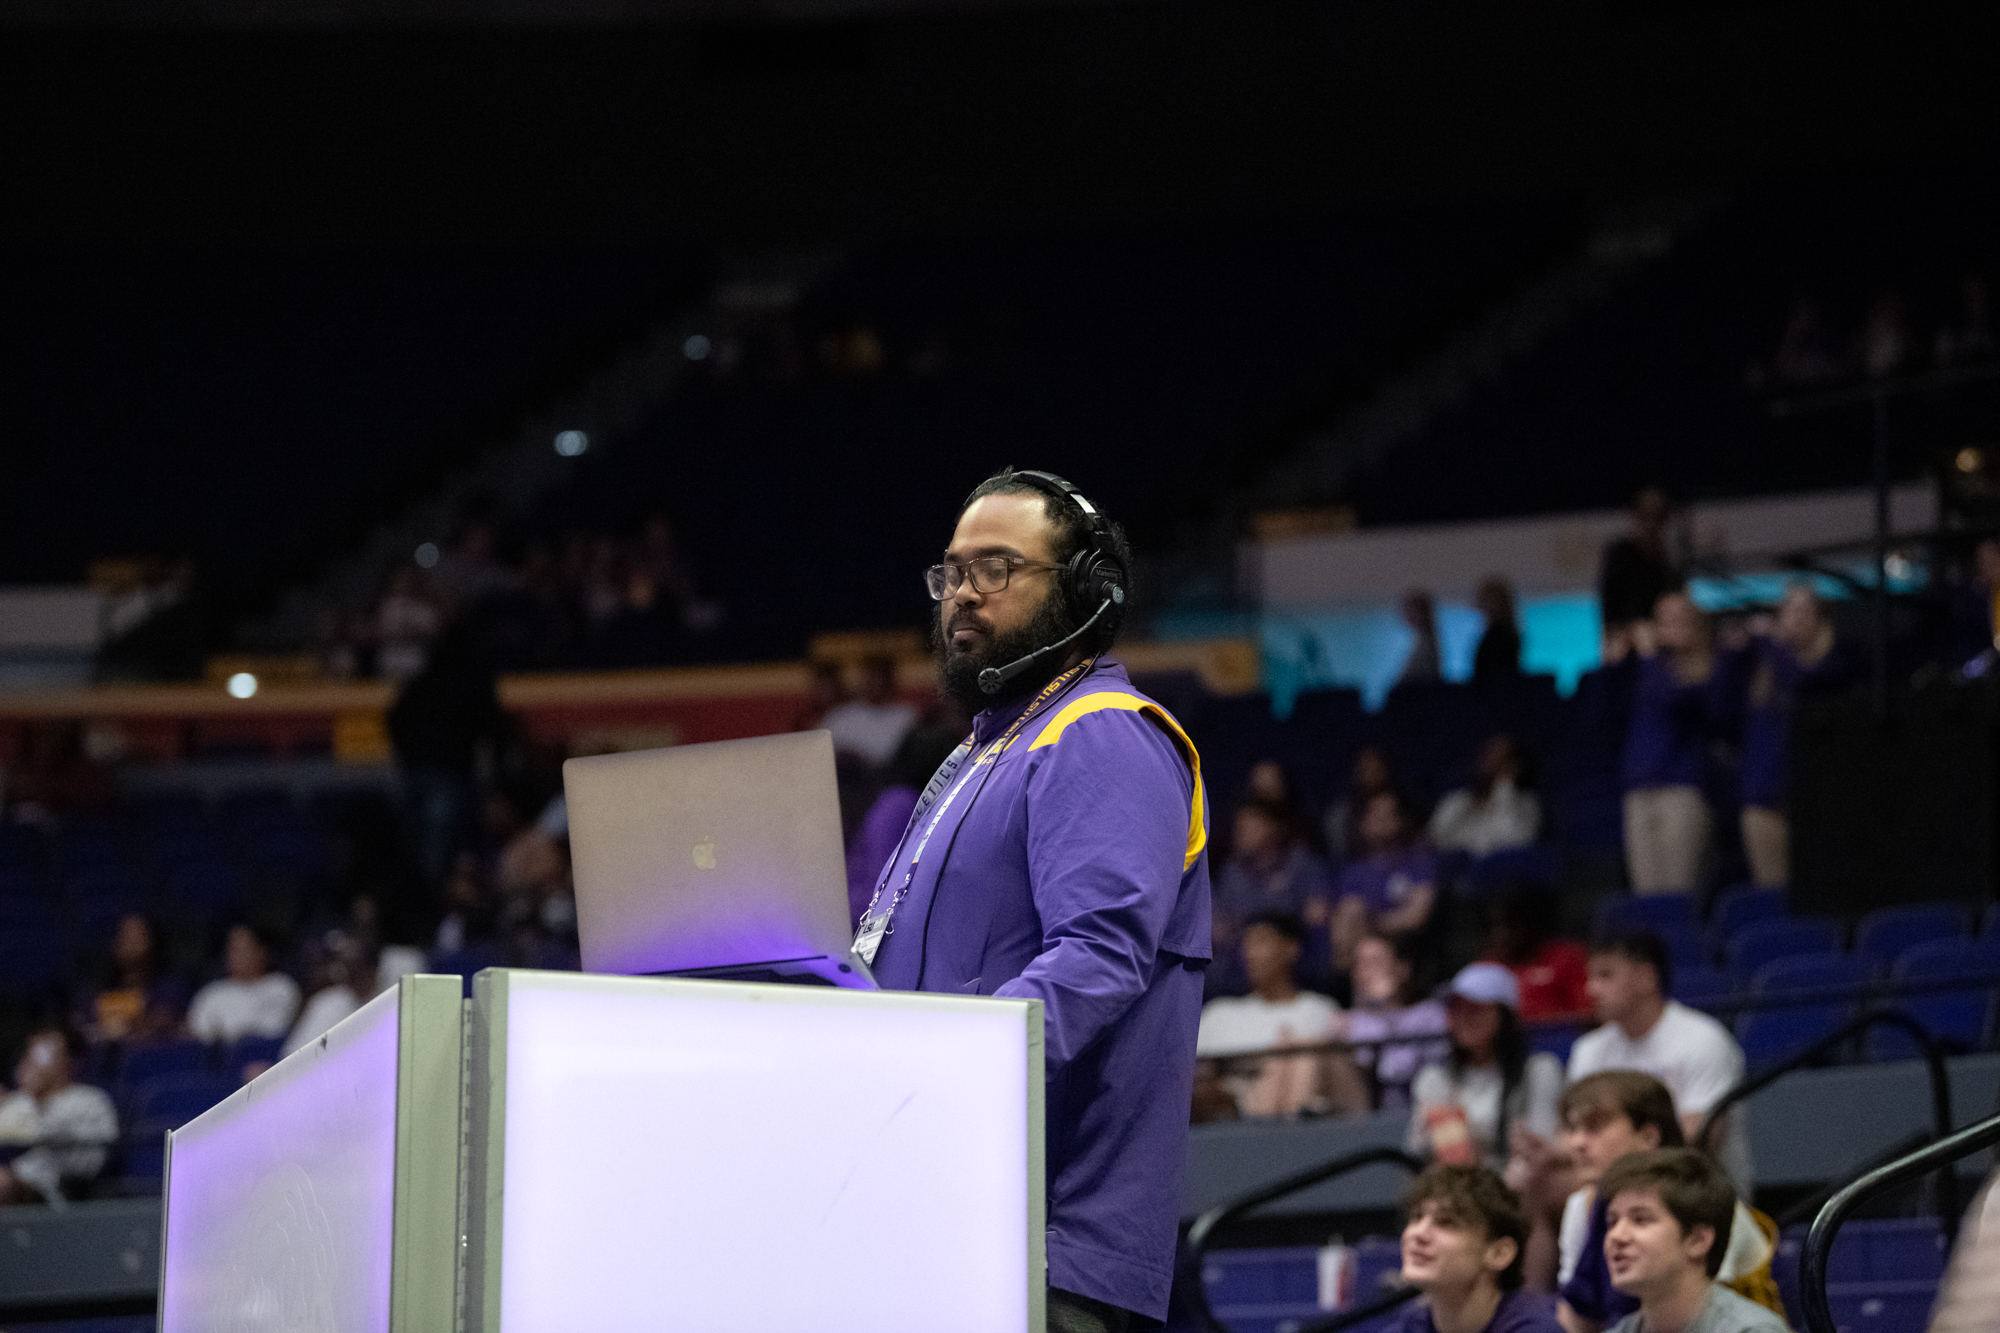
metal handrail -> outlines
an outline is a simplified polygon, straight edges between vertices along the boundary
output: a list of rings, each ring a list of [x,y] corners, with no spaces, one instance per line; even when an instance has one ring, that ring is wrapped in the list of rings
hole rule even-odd
[[[1976,1123],[1933,1144],[1860,1176],[1829,1200],[1810,1227],[1801,1255],[1801,1294],[1809,1333],[1838,1333],[1827,1293],[1827,1266],[1833,1243],[1849,1212],[1873,1196],[1939,1169],[1951,1174],[1958,1159],[2000,1143],[2000,1115]]]
[[[1935,1136],[1941,1141],[1951,1136],[1954,1122],[1949,1072],[1942,1045],[1921,1022],[1898,1010],[1870,1010],[1781,1062],[1738,1084],[1711,1107],[1693,1140],[1695,1146],[1712,1152],[1712,1137],[1723,1116],[1737,1104],[1789,1073],[1808,1065],[1864,1031],[1877,1026],[1894,1026],[1907,1032],[1917,1043],[1928,1068]],[[1946,1170],[1938,1181],[1939,1203],[1948,1241],[1955,1240],[1957,1223],[1956,1176]]]
[[[1209,1333],[1230,1333],[1226,1326],[1212,1313],[1201,1273],[1208,1243],[1218,1228],[1267,1203],[1370,1165],[1383,1164],[1400,1166],[1413,1175],[1423,1172],[1426,1163],[1399,1148],[1380,1146],[1350,1153],[1263,1185],[1200,1213],[1186,1235],[1183,1265],[1192,1280],[1187,1284],[1198,1323]]]

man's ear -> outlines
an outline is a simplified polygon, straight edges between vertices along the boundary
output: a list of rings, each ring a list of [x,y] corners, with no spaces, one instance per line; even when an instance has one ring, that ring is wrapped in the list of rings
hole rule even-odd
[[[1656,1150],[1660,1147],[1661,1133],[1659,1126],[1649,1124],[1637,1130],[1637,1136],[1645,1145],[1645,1151],[1651,1151]]]
[[[1496,1277],[1510,1267],[1519,1255],[1519,1245],[1512,1237],[1501,1237],[1488,1242],[1483,1255],[1484,1266]]]
[[[1684,1235],[1682,1244],[1684,1253],[1690,1261],[1705,1267],[1707,1257],[1716,1240],[1716,1232],[1713,1227],[1705,1224],[1699,1224],[1687,1231]]]

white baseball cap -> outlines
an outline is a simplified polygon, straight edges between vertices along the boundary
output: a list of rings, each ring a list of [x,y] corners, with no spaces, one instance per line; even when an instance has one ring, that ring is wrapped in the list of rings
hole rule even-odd
[[[1510,970],[1501,964],[1489,962],[1475,962],[1464,967],[1453,979],[1448,988],[1449,993],[1474,1002],[1501,1004],[1518,1011],[1520,999],[1518,980]]]

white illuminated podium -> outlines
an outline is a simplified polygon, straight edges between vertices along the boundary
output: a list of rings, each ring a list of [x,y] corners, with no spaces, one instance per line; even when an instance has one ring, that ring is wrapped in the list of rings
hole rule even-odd
[[[162,1331],[555,1333],[670,1330],[1041,1333],[1044,1301],[1042,1012],[1035,1002],[837,989],[497,970],[481,973],[467,1002],[455,977],[412,977],[170,1138],[160,1306]]]

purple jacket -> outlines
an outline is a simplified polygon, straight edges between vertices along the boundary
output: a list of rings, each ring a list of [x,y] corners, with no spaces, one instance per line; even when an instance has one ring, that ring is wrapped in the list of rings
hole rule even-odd
[[[946,808],[872,967],[883,988],[1041,999],[1045,1015],[1048,1282],[1153,1318],[1165,1318],[1172,1275],[1204,963],[1212,951],[1205,801],[1195,749],[1165,709],[1134,692],[1123,666],[1103,662],[1052,697],[997,755],[991,746],[1029,705],[1023,699],[975,718],[973,755],[961,766]],[[914,828],[878,879],[886,901],[903,880],[922,832]]]
[[[1549,1294],[1520,1289],[1503,1293],[1499,1306],[1482,1333],[1559,1333],[1561,1326],[1555,1314],[1555,1299]],[[1383,1333],[1436,1333],[1430,1310],[1421,1297],[1397,1312]]]

